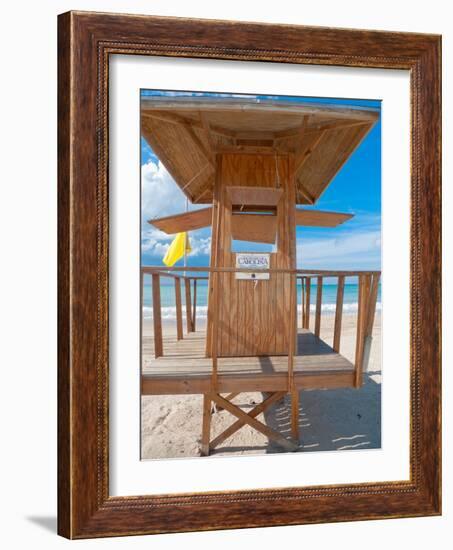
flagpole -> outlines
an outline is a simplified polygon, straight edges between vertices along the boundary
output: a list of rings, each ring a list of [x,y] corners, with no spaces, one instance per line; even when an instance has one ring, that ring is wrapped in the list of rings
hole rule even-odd
[[[187,267],[187,258],[186,254],[187,240],[187,231],[186,234],[186,242],[184,248],[184,267]],[[186,196],[185,208],[186,214],[188,211],[188,199]]]

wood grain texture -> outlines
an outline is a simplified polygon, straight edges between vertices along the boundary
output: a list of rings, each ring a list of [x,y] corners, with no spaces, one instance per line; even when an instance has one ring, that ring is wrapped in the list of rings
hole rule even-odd
[[[339,276],[337,284],[337,292],[335,314],[334,333],[333,344],[333,348],[336,352],[340,352],[341,329],[342,323],[343,305],[344,295],[345,277],[343,276]]]
[[[323,277],[318,277],[317,280],[316,304],[315,319],[315,335],[319,337],[320,333],[321,321],[322,297]]]
[[[58,277],[59,307],[58,387],[59,395],[58,532],[65,537],[75,538],[249,527],[430,515],[440,514],[440,424],[441,280],[440,93],[440,37],[426,34],[385,32],[156,17],[75,12],[59,16],[59,124],[58,135],[59,159],[58,179],[59,197],[59,270]],[[108,457],[108,58],[110,54],[182,57],[276,62],[411,70],[411,325],[410,330],[411,426],[410,480],[330,486],[127,497],[109,497]]]
[[[210,448],[210,431],[212,415],[211,412],[211,400],[209,394],[205,393],[203,397],[203,414],[202,429],[201,452],[202,456],[208,456]]]
[[[276,241],[276,235],[277,221],[276,216],[255,214],[233,214],[231,221],[231,235],[232,239],[252,242],[256,242],[274,244]]]
[[[185,297],[186,319],[187,333],[193,332],[192,313],[192,307],[191,290],[190,279],[184,278],[185,293]]]
[[[353,217],[353,214],[347,214],[343,213],[314,210],[313,211],[296,209],[296,225],[301,226],[331,227],[335,227],[347,221]]]
[[[59,155],[58,170],[58,532],[68,537],[72,537],[72,521],[71,494],[73,490],[71,466],[71,388],[70,383],[71,361],[71,333],[70,329],[71,303],[70,261],[71,251],[70,226],[68,222],[71,209],[71,193],[70,189],[71,173],[71,97],[69,82],[71,75],[69,34],[71,27],[71,17],[69,13],[59,17],[58,30],[58,150]]]
[[[177,336],[178,340],[183,339],[183,319],[182,310],[181,287],[181,279],[174,277],[175,299],[176,320]]]
[[[249,415],[240,408],[220,396],[220,395],[210,394],[213,401],[236,417],[240,420],[249,425],[254,429],[260,432],[270,439],[276,441],[288,451],[293,451],[297,450],[297,445],[293,441],[286,439],[283,435],[257,420],[254,416]]]
[[[303,328],[309,329],[310,321],[310,316],[311,294],[311,277],[307,277],[305,283],[305,314],[304,319]]]
[[[219,357],[217,363],[219,391],[226,392],[234,392],[286,390],[296,387],[300,389],[307,387],[307,376],[310,380],[310,387],[320,389],[331,387],[352,387],[354,378],[354,366],[344,357],[335,352],[330,346],[305,329],[300,329],[298,335],[294,334],[294,354],[286,356],[252,357]],[[142,395],[166,395],[206,393],[210,389],[212,368],[212,359],[204,357],[204,348],[205,334],[203,330],[186,336],[183,340],[178,340],[175,336],[164,339],[165,355],[151,360],[142,368]],[[153,342],[146,337],[144,343],[144,348],[152,356]],[[326,379],[330,380],[326,386]],[[344,374],[351,375],[345,378]]]
[[[179,97],[148,96],[141,99],[142,135],[154,150],[164,152],[161,158],[179,186],[193,202],[211,202],[215,178],[213,170],[206,170],[207,166],[214,168],[214,153],[259,153],[269,155],[276,153],[296,153],[298,157],[295,181],[297,203],[306,204],[317,200],[330,181],[375,123],[380,114],[370,110],[352,109],[344,106],[296,104],[292,102],[262,98],[258,101],[250,97],[232,97],[228,98],[204,97],[183,98]],[[303,191],[308,186],[308,200]],[[261,204],[254,199],[251,204]]]
[[[255,406],[248,414],[254,418],[269,408],[273,404],[277,402],[283,398],[286,392],[274,392],[269,395],[263,402]],[[228,438],[245,424],[243,420],[238,420],[232,424],[210,442],[211,447],[215,448]],[[241,393],[237,392],[224,397],[229,401]],[[221,407],[217,407],[218,411],[223,409]]]
[[[272,241],[271,234],[278,243],[277,250],[270,255],[270,266],[284,269],[295,269],[295,248],[292,237],[295,232],[294,220],[291,213],[295,211],[294,200],[294,187],[289,168],[290,155],[265,156],[256,154],[231,155],[222,153],[218,183],[213,195],[219,194],[219,231],[216,267],[235,269],[236,255],[231,251],[233,235],[238,237],[236,220],[249,220],[252,214],[232,214],[233,204],[277,205],[276,216],[258,215],[267,225],[266,232],[256,236],[259,241],[264,237]],[[249,281],[238,280],[233,272],[219,275],[222,286],[220,297],[218,348],[219,356],[287,354],[287,340],[290,298],[287,292],[290,276],[286,274],[271,274],[269,280]],[[278,172],[281,188],[276,188],[276,176]],[[249,240],[253,240],[254,233],[249,225]],[[274,331],[277,324],[281,330]],[[208,309],[213,306],[209,302]]]
[[[153,331],[155,344],[155,348],[154,352],[156,358],[163,356],[163,341],[162,330],[161,307],[161,299],[160,276],[157,274],[152,274],[152,292],[153,314]]]
[[[195,333],[196,330],[197,308],[197,279],[193,279],[193,296],[192,317],[192,328]]]
[[[203,208],[203,209],[187,212],[165,217],[148,220],[148,222],[167,234],[173,235],[179,232],[190,231],[206,227],[211,225],[212,217],[212,208]]]
[[[269,168],[262,168],[262,180],[258,183],[255,182],[254,172],[248,167],[240,176],[243,185],[234,185],[234,175],[231,180],[231,184],[226,191],[228,196],[233,206],[252,206],[254,209],[261,206],[266,207],[276,207],[282,196],[282,189],[269,187],[269,181],[264,176],[263,171],[269,171],[271,173]],[[266,159],[273,169],[272,159]],[[275,168],[272,172],[273,179],[275,177]],[[243,167],[238,166],[237,170],[244,169]],[[248,158],[245,154],[242,158]],[[271,185],[276,182],[271,181]],[[251,157],[254,162],[255,158]]]

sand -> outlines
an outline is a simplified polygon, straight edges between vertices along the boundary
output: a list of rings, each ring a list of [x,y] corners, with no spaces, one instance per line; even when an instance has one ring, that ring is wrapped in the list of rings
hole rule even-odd
[[[381,319],[378,311],[375,322],[369,364],[362,389],[314,390],[300,391],[300,452],[381,448]],[[200,457],[200,447],[202,412],[202,395],[178,395],[174,396],[142,396],[142,459]],[[220,446],[211,452],[211,456],[248,455],[286,452],[282,448],[248,426],[244,426]],[[290,423],[290,398],[286,397],[257,418],[284,435],[289,435]],[[343,315],[343,326],[340,352],[353,363],[355,350],[356,315]],[[235,420],[227,411],[214,412],[211,429],[211,438],[220,433]],[[263,393],[243,393],[232,401],[247,411],[263,400]],[[322,317],[321,336],[328,344],[332,344],[334,315],[326,314]],[[167,323],[164,327],[165,334],[169,334],[174,330],[173,323]],[[151,333],[151,323],[145,320],[144,327],[145,336]],[[203,322],[199,320],[197,328],[203,329]]]

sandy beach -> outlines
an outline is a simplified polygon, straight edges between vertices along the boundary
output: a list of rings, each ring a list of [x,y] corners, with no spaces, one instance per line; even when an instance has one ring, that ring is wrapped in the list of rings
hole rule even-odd
[[[379,448],[381,444],[381,318],[379,310],[375,319],[369,363],[362,389],[308,390],[300,391],[300,452]],[[142,396],[141,424],[142,444],[141,453],[142,459],[177,458],[200,456],[200,447],[202,412],[202,395],[169,395],[165,396]],[[285,452],[282,448],[248,426],[244,426],[212,452],[212,456],[247,455]],[[286,397],[257,418],[284,435],[289,435],[290,423],[290,399]],[[341,352],[349,361],[354,362],[356,330],[356,314],[343,315]],[[214,412],[212,423],[212,436],[218,434],[233,422],[233,417],[225,411]],[[263,393],[242,393],[232,401],[248,411],[263,400]],[[334,316],[323,313],[321,325],[321,338],[332,345]],[[144,340],[149,342],[152,332],[151,320],[144,320]],[[175,333],[174,322],[169,321],[164,324],[163,331],[166,336]],[[204,319],[197,319],[197,330],[204,329]],[[149,351],[144,352],[144,361],[149,360]]]

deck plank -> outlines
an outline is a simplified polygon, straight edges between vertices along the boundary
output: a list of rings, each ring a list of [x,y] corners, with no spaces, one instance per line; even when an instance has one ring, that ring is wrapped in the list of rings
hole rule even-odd
[[[174,336],[165,338],[164,342],[165,356],[154,359],[152,338],[145,336],[143,352],[144,361],[142,373],[142,394],[174,394],[203,393],[210,390],[210,383],[212,368],[212,360],[205,357],[205,331],[189,333],[184,340],[179,340]],[[326,343],[306,329],[298,329],[298,351],[294,358],[294,367],[295,383],[297,388],[313,388],[348,387],[354,384],[354,365],[335,351]],[[227,357],[218,358],[219,392],[245,391],[287,391],[287,356]]]

